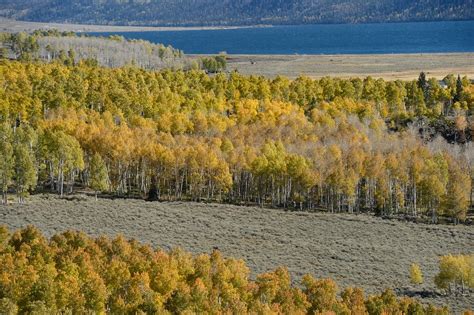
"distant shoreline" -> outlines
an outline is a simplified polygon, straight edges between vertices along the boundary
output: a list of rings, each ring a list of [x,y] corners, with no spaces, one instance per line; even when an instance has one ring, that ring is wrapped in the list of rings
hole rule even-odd
[[[32,32],[35,30],[40,30],[55,29],[61,31],[69,31],[81,33],[110,32],[110,33],[119,32],[153,32],[176,31],[212,30],[227,30],[238,29],[261,28],[269,28],[281,26],[297,26],[320,25],[343,25],[376,24],[392,24],[423,23],[452,22],[474,21],[473,19],[466,19],[439,21],[414,21],[378,22],[356,23],[330,23],[300,24],[275,24],[238,25],[220,26],[134,26],[83,24],[64,23],[44,22],[36,22],[16,20],[0,17],[0,32]]]
[[[228,54],[228,71],[236,70],[245,75],[261,75],[271,78],[281,75],[292,78],[304,75],[315,79],[327,76],[346,78],[370,76],[390,80],[407,80],[416,79],[422,70],[430,77],[441,79],[449,73],[465,75],[472,79],[474,78],[474,52],[469,53],[416,53],[394,54],[314,54],[258,55]],[[13,32],[26,31],[30,32],[36,29],[57,29],[61,31],[88,32],[126,32],[205,30],[230,29],[238,29],[247,27],[147,27],[86,25],[51,23],[41,23],[17,21],[0,18],[0,31]],[[186,54],[192,58],[199,58],[210,54]]]
[[[122,26],[100,25],[77,24],[55,23],[48,23],[34,22],[20,21],[2,18],[0,18],[0,31],[5,32],[32,32],[35,30],[41,30],[56,29],[60,31],[69,31],[81,33],[106,32],[147,32],[176,31],[207,30],[223,30],[248,28],[271,27],[273,25],[234,26],[205,26],[201,27],[197,26],[181,27],[182,26],[172,27],[158,27],[136,26]]]

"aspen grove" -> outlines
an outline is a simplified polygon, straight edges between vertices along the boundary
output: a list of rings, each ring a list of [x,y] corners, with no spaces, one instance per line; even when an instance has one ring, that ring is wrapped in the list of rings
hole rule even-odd
[[[30,191],[53,191],[62,195],[84,189],[124,196],[134,195],[157,200],[188,200],[236,203],[335,212],[373,212],[384,215],[426,216],[435,222],[441,216],[452,218],[455,222],[464,220],[471,202],[471,182],[474,175],[474,149],[470,141],[473,128],[470,117],[474,104],[474,89],[469,80],[449,75],[441,82],[421,75],[418,81],[386,81],[369,77],[349,79],[323,78],[318,80],[302,77],[292,80],[282,77],[271,79],[258,76],[243,76],[235,72],[208,75],[202,71],[149,71],[130,66],[110,69],[83,62],[74,64],[4,61],[0,62],[0,182],[4,203],[8,203],[8,194],[16,194],[21,203]]]

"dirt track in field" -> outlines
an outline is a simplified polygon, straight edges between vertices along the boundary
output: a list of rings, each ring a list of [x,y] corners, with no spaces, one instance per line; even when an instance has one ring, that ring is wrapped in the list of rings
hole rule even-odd
[[[224,205],[181,202],[165,203],[118,199],[112,200],[78,196],[66,200],[50,195],[38,195],[30,198],[25,205],[14,204],[0,208],[0,223],[16,229],[32,224],[37,226],[48,236],[70,229],[81,230],[93,236],[102,235],[114,236],[120,234],[166,249],[178,246],[194,253],[211,252],[216,245],[225,255],[245,259],[252,271],[253,275],[271,270],[282,265],[287,266],[296,281],[306,272],[318,277],[330,277],[336,280],[340,286],[361,286],[370,294],[390,287],[403,294],[413,294],[424,301],[439,305],[446,304],[456,313],[468,308],[474,309],[474,297],[446,297],[436,293],[420,294],[415,292],[436,292],[433,282],[436,273],[439,254],[474,253],[474,226],[440,226],[385,220],[366,215],[344,215],[320,213],[287,212],[279,210]],[[425,277],[425,284],[420,288],[414,288],[409,284],[408,268],[413,261],[420,264]]]

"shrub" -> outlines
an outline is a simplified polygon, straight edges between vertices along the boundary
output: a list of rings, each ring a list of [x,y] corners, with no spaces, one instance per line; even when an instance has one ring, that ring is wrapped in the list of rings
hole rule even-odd
[[[423,283],[423,275],[420,266],[417,264],[413,263],[410,268],[410,279],[411,283],[415,285],[419,285]]]

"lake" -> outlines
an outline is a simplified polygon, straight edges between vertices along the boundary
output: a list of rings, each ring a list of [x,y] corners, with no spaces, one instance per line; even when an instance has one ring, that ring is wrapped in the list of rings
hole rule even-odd
[[[130,39],[142,39],[175,47],[189,54],[214,54],[224,51],[230,54],[379,54],[414,53],[474,52],[474,21],[453,21],[447,22],[388,23],[376,24],[346,24],[282,26],[213,30],[168,31],[152,32],[94,33],[88,34],[107,36],[113,34],[118,34]]]

